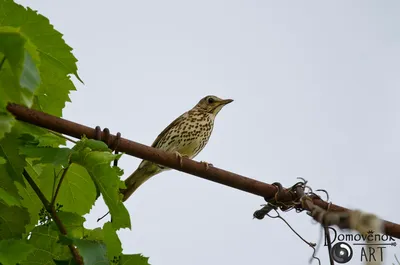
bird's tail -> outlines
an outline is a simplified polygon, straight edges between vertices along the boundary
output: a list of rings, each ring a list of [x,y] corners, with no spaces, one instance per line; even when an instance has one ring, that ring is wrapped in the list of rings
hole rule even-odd
[[[161,169],[156,164],[146,161],[142,161],[145,162],[141,164],[125,181],[126,189],[122,189],[121,192],[122,192],[124,196],[122,201],[126,201],[134,192],[137,188],[150,178],[155,175],[161,172]]]

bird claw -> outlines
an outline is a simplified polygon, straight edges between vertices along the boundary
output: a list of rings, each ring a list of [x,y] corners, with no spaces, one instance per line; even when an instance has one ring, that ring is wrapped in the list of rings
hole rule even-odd
[[[203,161],[199,162],[205,165],[206,172],[208,170],[210,166],[213,167],[213,164]]]
[[[174,152],[177,159],[179,159],[180,166],[183,167],[183,163],[182,158],[184,157],[188,157],[185,155],[183,155],[176,151]]]

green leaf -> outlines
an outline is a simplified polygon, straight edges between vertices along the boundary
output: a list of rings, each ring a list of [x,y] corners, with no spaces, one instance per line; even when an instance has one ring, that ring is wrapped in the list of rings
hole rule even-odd
[[[9,239],[13,238],[20,239],[25,232],[25,225],[29,223],[29,216],[28,212],[24,209],[14,206],[8,206],[1,202],[0,203],[0,211],[1,215],[0,222],[0,239]]]
[[[25,91],[18,89],[19,85],[14,82],[12,71],[8,64],[4,64],[0,75],[0,95],[7,95],[7,97],[0,96],[0,107],[4,106],[9,102],[23,104],[53,115],[61,116],[66,101],[70,101],[69,95],[70,91],[76,90],[70,78],[70,74],[73,74],[81,81],[77,73],[76,59],[71,52],[72,48],[68,46],[62,38],[62,34],[55,30],[47,18],[41,15],[29,8],[27,9],[10,0],[4,0],[0,2],[0,26],[17,28],[19,33],[29,40],[29,44],[36,46],[35,52],[39,55],[40,63],[39,70],[41,78],[41,84],[35,91],[33,99],[31,94],[27,94]],[[35,57],[32,54],[32,49],[26,49],[35,61]],[[4,111],[1,107],[0,111]],[[27,57],[27,63],[29,58]]]
[[[53,260],[66,260],[72,258],[68,247],[58,242],[59,238],[59,232],[55,231],[49,226],[42,225],[35,227],[32,231],[31,236],[28,241],[34,248],[34,250],[21,265],[27,265],[50,264],[54,264]]]
[[[26,9],[10,0],[3,1],[0,5],[0,9],[3,10],[0,16],[0,26],[6,26],[17,27],[23,33],[36,45],[41,56],[41,57],[51,61],[55,67],[62,69],[66,75],[73,73],[80,81],[80,79],[77,73],[76,59],[71,52],[72,48],[67,45],[62,38],[62,34],[55,30],[47,18],[39,14],[35,11],[29,8]]]
[[[111,152],[111,148],[110,150],[107,145],[104,142],[92,139],[89,139],[84,136],[83,136],[81,140],[78,143],[77,141],[76,145],[72,148],[77,151],[81,151],[85,149],[85,148],[89,148],[92,151],[104,151]]]
[[[74,163],[69,166],[55,201],[62,206],[61,210],[67,212],[72,212],[81,215],[89,213],[96,200],[96,189],[92,179],[84,167]],[[38,164],[26,168],[27,171],[34,180],[48,201],[51,201],[55,190],[52,189],[57,186],[63,171],[59,166],[55,167],[49,164],[45,165]],[[35,192],[29,186],[25,189],[19,186],[18,185],[19,194],[23,197],[22,204],[30,210],[32,222],[37,222],[37,217],[38,213],[43,206],[41,202],[39,201]]]
[[[146,257],[145,257],[140,254],[131,254],[127,255],[122,255],[120,258],[120,263],[118,264],[125,265],[149,265],[148,260],[150,258]]]
[[[75,162],[85,167],[103,196],[103,198],[110,211],[115,229],[124,228],[130,228],[130,219],[129,214],[122,201],[119,191],[120,179],[117,173],[118,171],[113,169],[110,165],[111,161],[120,157],[120,155],[114,155],[109,152],[91,151],[87,146],[85,149],[81,150],[71,157],[71,160],[75,159]]]
[[[60,145],[66,145],[66,140],[63,138],[59,136],[55,135],[51,133],[45,133],[45,134],[38,136],[38,147],[57,147]]]
[[[57,215],[63,224],[67,231],[68,235],[69,236],[77,238],[82,238],[84,235],[84,228],[83,223],[85,222],[85,218],[75,213],[60,211],[56,213],[58,214]],[[55,223],[52,223],[51,226],[54,231],[59,231],[59,230]]]
[[[6,205],[11,206],[20,206],[20,200],[14,195],[10,193],[1,187],[2,185],[1,183],[0,185],[0,200],[2,200]]]
[[[24,260],[34,249],[31,245],[26,243],[25,240],[16,240],[12,239],[10,240],[0,240],[0,263],[4,265],[14,265]]]
[[[71,149],[67,148],[60,148],[44,147],[24,146],[20,148],[20,154],[33,158],[39,158],[39,160],[35,161],[34,164],[43,163],[43,164],[47,163],[55,165],[60,165],[64,167],[67,167],[69,163],[69,158],[72,151]]]
[[[7,112],[0,109],[0,139],[2,139],[3,138],[5,134],[10,132],[15,122],[15,120],[13,116]],[[1,89],[0,87],[0,91],[1,93]]]
[[[71,260],[54,260],[54,263],[57,265],[77,265],[76,261],[73,259],[69,259]]]
[[[102,229],[98,227],[99,228],[91,229],[85,229],[85,238],[89,240],[103,241],[104,243],[104,233]]]
[[[26,208],[29,213],[30,220],[26,227],[26,232],[30,232],[38,222],[39,218],[39,212],[43,207],[43,203],[39,199],[37,195],[25,179],[25,185],[21,185],[20,183],[16,183],[17,188],[19,194],[21,198],[21,205]],[[33,166],[30,164],[28,164],[25,169],[30,176],[35,182],[40,187],[39,175],[42,171],[42,165]],[[51,184],[46,184],[51,187]]]
[[[101,242],[93,240],[89,240],[72,238],[62,236],[59,241],[65,244],[74,244],[78,249],[79,253],[82,257],[85,265],[97,265],[104,264],[111,265],[107,257],[106,252],[106,246]]]
[[[62,211],[74,212],[81,215],[89,213],[96,200],[96,188],[94,182],[85,168],[77,164],[74,163],[69,166],[66,174],[62,183],[57,197],[56,202],[62,205]],[[44,174],[49,174],[54,176],[54,173],[47,169],[39,178],[50,179],[52,176],[44,176]],[[47,185],[44,182],[43,185]]]
[[[58,147],[61,145],[65,145],[65,139],[48,131],[45,129],[32,125],[25,123],[18,122],[14,128],[14,130],[20,134],[18,138],[21,142],[21,146],[28,147],[54,147],[52,148]]]
[[[9,102],[20,104],[30,107],[32,106],[34,98],[34,94],[29,90],[21,87],[19,81],[15,76],[8,62],[6,60],[2,67],[0,73],[0,112],[3,113],[7,112],[6,107]],[[39,90],[37,89],[34,91],[36,92]],[[6,117],[4,114],[1,116]]]
[[[78,249],[80,254],[83,258],[84,262],[85,265],[110,264],[106,254],[106,248],[104,244],[96,241],[92,241],[79,239],[75,239],[73,242]]]
[[[71,164],[65,177],[64,182],[61,187],[57,201],[63,205],[63,210],[68,211],[75,212],[81,215],[89,213],[96,200],[96,188],[94,183],[91,177],[85,168],[77,164]]]
[[[60,166],[55,166],[48,164],[36,164],[38,165],[33,165],[33,167],[36,171],[38,174],[38,182],[36,182],[37,185],[45,196],[48,201],[51,201],[53,197],[58,180],[59,180],[63,170]],[[59,199],[58,202],[60,203]]]
[[[14,75],[20,87],[28,89],[32,93],[32,97],[35,90],[40,85],[40,75],[37,66],[33,57],[36,58],[37,64],[39,60],[39,56],[34,45],[20,32],[18,28],[6,27],[0,27],[0,51],[9,63]]]
[[[18,154],[18,146],[21,144],[15,136],[15,135],[10,134],[1,140],[0,141],[0,156],[4,157],[8,162],[5,164],[0,166],[0,170],[1,174],[2,178],[10,178],[13,180],[25,185],[22,174],[24,167],[26,163],[23,157]],[[1,170],[4,165],[5,170]]]
[[[115,229],[114,230],[112,223],[108,222],[103,225],[104,238],[104,242],[107,248],[107,254],[109,259],[111,260],[115,257],[119,257],[122,253],[122,248],[121,243]]]
[[[2,157],[1,156],[2,163],[0,163],[0,201],[3,201],[6,205],[11,206],[19,206],[20,204],[20,195],[19,197],[18,191],[13,180],[8,173],[9,167],[6,160]]]
[[[97,188],[103,196],[105,202],[109,208],[115,229],[130,227],[130,219],[129,214],[122,202],[120,192],[119,193],[120,180],[119,175],[122,171],[110,166],[111,161],[119,158],[122,154],[116,155],[112,154],[110,149],[108,149],[102,142],[89,140],[83,136],[83,139],[76,144],[72,149],[76,152],[71,157],[71,161],[81,165],[86,168]],[[108,150],[106,151],[92,151],[91,147],[100,150]]]
[[[65,103],[71,101],[69,95],[71,91],[75,91],[76,89],[69,76],[66,76],[60,69],[56,68],[48,61],[42,59],[40,70],[42,78],[42,85],[38,88],[33,106],[33,108],[52,115],[60,117],[62,116],[62,110],[65,106]]]
[[[6,161],[4,157],[0,156],[0,166],[2,164],[6,164],[7,161]]]

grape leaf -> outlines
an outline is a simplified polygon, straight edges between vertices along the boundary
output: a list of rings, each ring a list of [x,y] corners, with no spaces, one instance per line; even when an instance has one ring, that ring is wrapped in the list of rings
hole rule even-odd
[[[56,260],[54,259],[55,264],[58,265],[78,265],[74,259],[66,260]]]
[[[38,136],[38,147],[57,147],[60,145],[66,145],[66,141],[65,139],[51,133],[45,133],[43,134]]]
[[[30,107],[32,106],[34,97],[32,92],[27,89],[22,88],[19,83],[17,78],[15,77],[9,64],[6,60],[2,67],[0,73],[0,111],[3,113],[7,113],[6,107],[9,102],[20,104]],[[3,114],[3,119],[7,117]],[[38,92],[38,89],[34,90]]]
[[[84,264],[92,265],[103,264],[110,264],[106,254],[106,248],[104,244],[96,241],[93,241],[78,239],[73,240],[74,244],[78,249],[80,254],[83,258],[84,262]]]
[[[85,229],[85,238],[89,240],[104,241],[104,234],[102,229],[98,227],[99,228],[91,229]]]
[[[0,73],[0,109],[2,113],[7,113],[6,107],[9,102],[20,104],[24,105],[29,107],[32,106],[34,97],[32,92],[28,90],[21,87],[20,86],[18,81],[15,77],[9,64],[6,61],[2,66]],[[3,114],[3,118],[8,117]]]
[[[20,147],[20,154],[24,155],[27,157],[35,158],[39,158],[38,160],[34,162],[34,164],[43,163],[43,164],[47,163],[55,165],[60,165],[66,168],[69,163],[69,157],[72,151],[71,149],[67,148],[60,148],[44,147],[22,146],[24,147]]]
[[[65,106],[65,103],[71,101],[69,95],[71,91],[75,91],[76,89],[73,83],[70,79],[70,77],[65,75],[62,69],[57,68],[50,62],[48,60],[42,59],[40,69],[42,80],[42,84],[37,90],[34,103],[33,108],[49,114],[54,115],[60,117],[62,116],[62,110]]]
[[[29,223],[29,214],[25,209],[14,206],[8,206],[1,202],[0,203],[0,211],[1,215],[0,222],[0,239],[8,239],[15,238],[20,239],[25,232],[25,225]]]
[[[2,184],[0,182],[0,200],[2,200],[6,205],[11,206],[20,206],[20,200],[16,198],[16,196],[11,194],[11,193],[2,188]]]
[[[83,223],[85,222],[85,218],[75,213],[60,211],[56,213],[58,214],[57,215],[63,224],[67,231],[68,235],[69,236],[77,238],[82,238],[84,235],[84,228]],[[54,222],[51,224],[51,228],[55,231],[60,231]]]
[[[125,265],[149,265],[148,260],[150,258],[146,257],[145,257],[140,254],[131,254],[127,255],[125,254],[120,257],[120,263],[118,264]]]
[[[0,263],[3,265],[14,265],[24,260],[34,249],[31,245],[26,243],[25,240],[20,240],[10,239],[8,240],[0,240]]]
[[[43,225],[35,227],[32,231],[31,236],[28,241],[34,248],[34,251],[27,257],[25,261],[21,262],[21,265],[35,265],[40,264],[47,265],[54,264],[53,259],[59,260],[63,260],[70,259],[71,255],[68,247],[62,244],[58,243],[59,237],[59,232],[55,231],[49,226]]]
[[[109,152],[93,151],[87,146],[87,139],[84,138],[72,149],[76,151],[71,157],[71,161],[72,161],[85,167],[88,172],[103,196],[103,198],[109,209],[112,217],[114,228],[117,230],[121,228],[130,228],[130,219],[129,214],[122,201],[120,193],[119,194],[120,179],[118,175],[121,171],[117,170],[110,166],[111,161],[118,159],[121,155],[115,155]]]
[[[85,230],[85,234],[86,234],[85,238],[88,240],[93,240],[97,241],[102,242],[104,243],[107,249],[107,255],[110,260],[112,260],[116,257],[119,257],[122,253],[122,248],[121,243],[115,230],[112,223],[108,222],[103,225],[103,229],[97,228],[92,230],[86,229]]]
[[[79,213],[81,215],[88,213],[94,204],[96,199],[96,189],[93,180],[84,167],[74,163],[69,166],[59,190],[58,195],[55,202],[62,205],[62,211]],[[59,166],[53,166],[49,164],[45,165],[38,164],[26,168],[27,171],[41,190],[48,201],[51,201],[57,185],[64,169]],[[38,200],[36,193],[29,187],[26,188],[18,187],[20,194],[23,198],[23,205],[29,209],[32,218],[32,214],[36,218],[38,211],[43,207],[42,203]]]
[[[0,51],[9,63],[15,77],[18,81],[20,87],[27,89],[33,94],[35,90],[40,84],[40,77],[37,65],[39,62],[39,56],[35,46],[20,32],[18,28],[8,27],[0,27]]]
[[[110,165],[111,162],[120,155],[114,155],[108,152],[90,151],[85,154],[78,163],[85,167],[87,170],[103,196],[103,198],[109,209],[112,217],[114,227],[117,229],[122,228],[130,228],[130,219],[129,214],[122,202],[119,192],[119,184],[120,180],[115,170]]]
[[[113,228],[113,224],[110,222],[108,222],[103,225],[104,241],[105,244],[107,248],[107,255],[110,260],[111,260],[115,257],[119,257],[122,253],[122,248],[120,240],[117,234],[115,229]]]
[[[4,137],[4,134],[10,132],[15,122],[14,117],[7,112],[5,108],[8,102],[23,104],[29,107],[33,104],[33,95],[40,83],[40,75],[38,70],[39,58],[36,48],[19,30],[18,28],[6,27],[0,27],[0,52],[1,56],[0,87],[0,139]]]
[[[82,215],[88,213],[91,209],[95,202],[96,198],[96,188],[92,179],[85,168],[78,164],[72,163],[68,168],[66,174],[62,183],[57,197],[56,202],[62,205],[62,211],[74,212]],[[45,170],[40,177],[40,179],[51,179],[54,175],[54,170]],[[46,188],[44,186],[49,184],[44,182],[41,182],[40,187]],[[51,197],[48,199],[51,200]]]
[[[42,58],[47,57],[58,68],[63,69],[65,75],[72,73],[80,80],[80,79],[77,73],[76,59],[71,52],[72,48],[67,45],[62,38],[62,34],[54,29],[47,18],[39,14],[35,11],[29,8],[26,9],[22,6],[17,4],[10,0],[3,0],[0,5],[0,9],[3,10],[0,17],[0,25],[7,26],[18,27],[22,33],[24,33],[37,47]]]
[[[107,145],[104,142],[92,139],[89,139],[85,136],[83,136],[81,140],[78,143],[77,141],[76,145],[72,148],[77,151],[81,151],[85,149],[85,148],[89,148],[92,151],[106,151],[111,152],[111,148],[110,150]]]
[[[78,249],[79,253],[82,257],[85,265],[100,265],[102,264],[111,265],[107,257],[106,252],[106,247],[104,243],[94,240],[79,239],[63,236],[60,238],[60,242],[64,244],[71,244],[75,245]]]
[[[29,43],[36,45],[40,60],[39,70],[41,78],[41,84],[35,92],[33,103],[27,95],[22,95],[22,91],[15,91],[15,83],[12,82],[12,71],[3,65],[2,71],[0,73],[0,95],[7,92],[8,96],[7,99],[0,99],[4,101],[0,106],[4,105],[4,103],[11,102],[22,104],[29,106],[33,104],[33,108],[58,116],[62,116],[62,110],[65,106],[65,102],[70,101],[69,95],[70,91],[76,90],[68,75],[73,74],[82,82],[77,73],[76,59],[71,52],[72,48],[68,46],[62,38],[62,34],[54,29],[47,18],[41,15],[29,8],[26,9],[10,0],[4,0],[0,2],[0,26],[5,26],[18,28],[19,32],[29,39]]]
[[[0,165],[5,167],[5,173],[3,170],[4,176],[2,173],[2,178],[10,178],[24,185],[24,181],[22,175],[23,170],[26,163],[25,162],[24,158],[19,155],[17,150],[20,143],[17,138],[13,134],[9,134],[7,137],[0,140],[0,156],[4,157],[8,162],[4,165]]]
[[[18,191],[13,180],[9,175],[7,169],[8,168],[7,161],[3,158],[1,159],[3,159],[5,163],[0,163],[0,200],[2,201],[9,206],[19,206],[20,204],[19,199],[20,201],[20,195],[19,197]]]
[[[13,125],[14,125],[15,121],[14,117],[6,111],[2,111],[0,106],[0,139],[2,139],[7,132],[8,134],[11,130]],[[1,80],[0,82],[0,93],[1,91]],[[1,78],[1,73],[0,76]],[[0,102],[1,104],[1,99]]]
[[[44,129],[27,123],[17,122],[13,129],[16,131],[19,136],[18,138],[21,142],[21,146],[28,147],[58,147],[61,145],[66,145],[65,139],[60,136],[56,135],[55,134]]]
[[[38,222],[39,218],[39,212],[43,207],[43,203],[39,199],[37,195],[31,187],[26,181],[24,186],[19,183],[16,183],[17,188],[19,194],[21,198],[21,205],[26,208],[29,213],[30,220],[26,227],[27,232],[31,231]],[[40,185],[39,176],[42,171],[42,165],[38,165],[34,166],[28,163],[28,164],[25,168],[30,177],[34,180],[37,185]],[[51,187],[50,183],[46,184]]]

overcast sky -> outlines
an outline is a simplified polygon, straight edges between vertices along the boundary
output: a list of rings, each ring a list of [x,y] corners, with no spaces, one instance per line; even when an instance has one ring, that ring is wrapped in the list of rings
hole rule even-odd
[[[314,189],[323,188],[328,190],[333,203],[374,213],[393,222],[399,222],[398,193],[400,182],[400,15],[400,2],[396,0],[378,1],[278,1],[266,0],[227,1],[219,0],[187,1],[181,0],[127,1],[67,1],[21,1],[49,18],[56,29],[60,31],[78,59],[78,71],[85,84],[75,83],[79,90],[71,94],[72,102],[64,110],[64,118],[90,126],[109,127],[113,133],[120,131],[125,138],[150,145],[161,130],[178,116],[191,108],[205,95],[211,94],[236,100],[222,110],[217,118],[212,136],[207,146],[195,159],[211,162],[215,166],[269,183],[280,181],[285,187],[294,184],[298,175],[306,178]],[[283,222],[275,219],[252,220],[252,213],[264,202],[261,198],[173,170],[155,177],[144,184],[126,203],[132,219],[132,230],[122,230],[120,235],[125,253],[144,253],[153,265],[256,264],[307,264],[313,251],[292,233]],[[321,229],[304,213],[298,214],[291,212],[284,215],[294,228],[309,241],[318,242]],[[107,211],[100,201],[87,218],[87,227],[97,227],[96,219]],[[125,155],[120,164],[127,176],[135,169],[141,160]],[[400,258],[400,247],[388,246],[384,264],[393,264],[395,252]],[[328,264],[326,248],[322,247],[318,255],[324,264]],[[352,264],[360,264],[360,248],[355,248]]]

